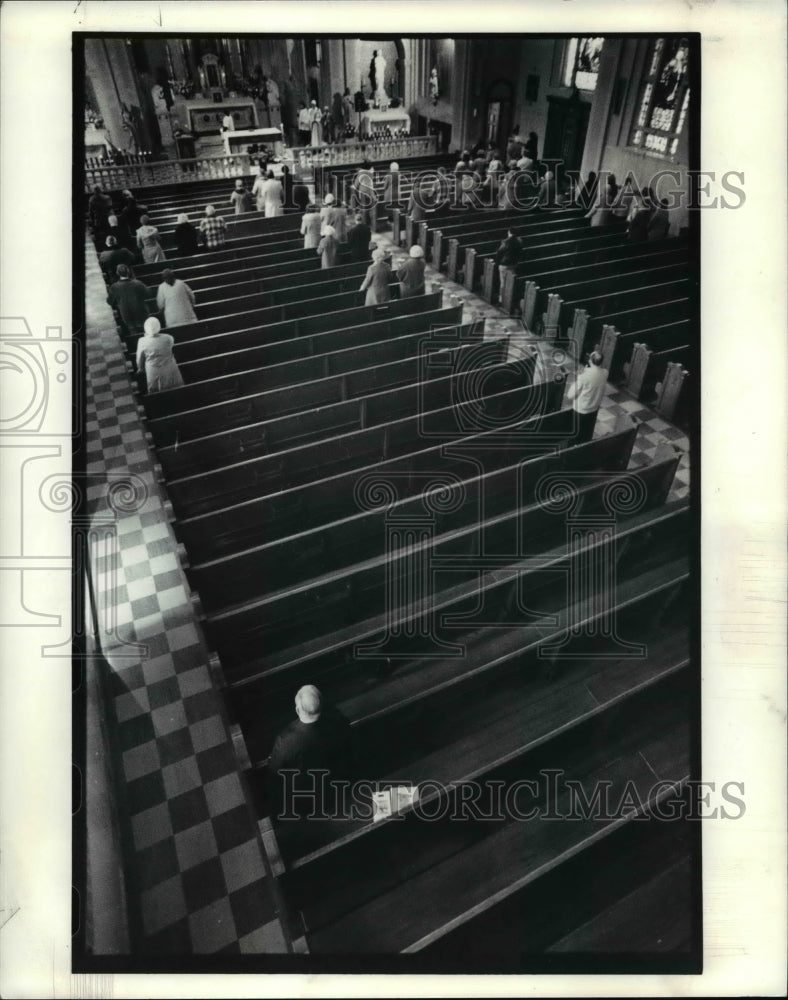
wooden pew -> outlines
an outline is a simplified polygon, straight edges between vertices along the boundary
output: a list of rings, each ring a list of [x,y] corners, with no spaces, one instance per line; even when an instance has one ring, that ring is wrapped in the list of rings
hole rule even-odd
[[[465,921],[523,890],[543,872],[595,845],[600,837],[616,831],[617,823],[593,816],[573,822],[552,823],[536,822],[524,826],[513,817],[500,824],[480,822],[455,823],[439,846],[433,846],[448,829],[445,823],[431,828],[422,822],[409,859],[417,872],[399,882],[335,921],[307,936],[311,954],[422,953]],[[686,745],[686,725],[670,726],[674,702],[687,695],[690,685],[682,678],[669,678],[649,693],[657,702],[649,713],[647,696],[633,697],[627,706],[613,705],[598,722],[615,735],[610,741],[616,756],[591,742],[593,749],[560,745],[563,777],[583,789],[584,797],[590,800],[601,783],[607,783],[611,802],[619,803],[634,787],[639,804],[618,822],[630,822],[674,793],[655,782],[653,767],[669,761],[662,771],[666,782],[680,784],[689,778],[689,753],[678,756],[675,748]],[[517,768],[534,768],[527,754],[506,768],[499,768],[492,779],[510,787],[517,779]],[[535,807],[560,815],[570,806],[565,793],[561,798],[537,797]],[[578,741],[591,738],[592,725],[575,735]],[[387,872],[389,882],[404,869],[400,866]],[[416,841],[422,840],[421,852],[414,849]],[[400,824],[398,835],[405,836]],[[525,799],[533,807],[533,798]]]
[[[530,258],[513,269],[508,267],[503,275],[503,282],[500,293],[500,307],[511,314],[515,312],[524,291],[525,279],[537,269],[541,270],[547,263],[550,258],[569,255],[578,255],[598,251],[616,249],[621,246],[621,234],[616,228],[599,227],[583,229],[568,233],[558,238],[527,246],[526,251]]]
[[[144,405],[149,421],[195,410],[227,400],[234,400],[262,392],[269,392],[286,387],[297,394],[297,386],[370,367],[405,358],[418,356],[419,346],[432,326],[451,326],[461,322],[462,306],[448,309],[438,309],[428,313],[419,313],[358,327],[351,346],[335,350],[326,334],[316,334],[305,343],[322,349],[322,353],[242,369],[228,374],[211,375],[206,379],[145,396]],[[484,330],[479,330],[469,339],[481,340]],[[275,358],[277,352],[268,346],[267,353]],[[286,343],[286,345],[300,346],[300,341]],[[248,356],[245,350],[241,355],[241,362]],[[194,366],[203,366],[205,362],[192,362]],[[294,398],[291,405],[298,405]]]
[[[673,261],[683,261],[690,268],[689,250],[686,244],[675,239],[630,245],[622,242],[605,249],[583,250],[575,254],[562,254],[540,259],[535,265],[531,275],[525,282],[524,292],[519,311],[526,326],[532,328],[537,314],[546,308],[546,297],[549,292],[561,292],[562,287],[604,272],[606,268],[622,273],[660,266]],[[489,266],[485,263],[485,273]]]
[[[337,644],[355,643],[386,630],[386,577],[408,568],[415,557],[410,549],[404,557],[402,553],[385,553],[367,563],[311,580],[308,587],[285,589],[206,615],[203,625],[208,640],[219,653],[228,678],[241,669],[247,676],[273,669],[281,670],[285,663],[312,661],[319,651],[331,649],[336,653]],[[540,551],[560,542],[565,525],[536,503],[502,516],[494,528],[488,521],[484,535],[490,542],[490,551],[517,552],[512,542],[521,523]],[[632,473],[647,483],[646,492],[652,502],[664,502],[679,458],[672,457],[666,461]],[[477,526],[473,525],[448,535],[433,551],[435,556],[466,553],[459,545],[471,546],[477,543]],[[443,665],[453,676],[459,667],[450,657]],[[582,501],[596,502],[590,486],[588,494],[581,491]],[[260,663],[260,649],[266,649],[265,666]],[[512,563],[512,558],[501,557],[502,564]],[[550,458],[534,460],[549,465]],[[424,612],[420,599],[417,606]]]
[[[693,417],[698,416],[692,412],[697,403],[691,391],[691,374],[679,362],[668,362],[663,380],[654,388],[657,394],[655,405],[656,412],[665,419],[670,421],[687,430]]]
[[[228,554],[261,541],[261,526],[266,525],[264,540],[273,540],[320,523],[338,519],[349,512],[355,512],[355,486],[362,469],[375,469],[381,474],[397,476],[401,481],[403,472],[427,474],[446,465],[442,452],[445,441],[410,453],[330,474],[330,468],[319,467],[314,471],[320,478],[266,494],[194,517],[176,520],[173,526],[178,540],[191,552],[199,552],[202,559]],[[498,445],[487,465],[504,462],[514,448],[524,449],[519,435],[513,438],[511,428],[505,427],[470,436],[466,440],[486,449]],[[544,437],[552,427],[550,446],[555,446],[554,433],[567,433],[571,423],[570,414],[556,410],[547,411],[537,418]],[[532,366],[521,365],[519,369],[526,378]],[[556,415],[554,420],[545,420],[547,412]],[[538,436],[533,422],[533,436]]]
[[[167,493],[179,521],[253,498],[389,459],[407,456],[468,435],[468,425],[477,420],[480,404],[495,417],[497,426],[515,426],[523,422],[523,414],[551,413],[559,408],[564,384],[559,381],[527,387],[528,363],[511,363],[511,382],[502,389],[477,384],[475,367],[422,383],[392,390],[364,400],[348,402],[268,423],[264,435],[256,424],[244,428],[237,456],[210,453],[211,436],[194,441],[199,456],[209,455],[207,468],[190,455],[191,464],[186,474],[168,478]],[[555,439],[556,443],[565,438],[567,423]]]
[[[337,331],[386,317],[394,318],[440,308],[443,297],[441,290],[424,295],[408,297],[370,306],[362,305],[346,308],[340,307],[340,302],[347,294],[330,297],[328,309],[320,302],[320,310],[313,313],[262,325],[212,334],[196,339],[176,343],[174,350],[176,359],[180,364],[202,359],[216,358],[227,353],[281,342],[299,340],[315,334]],[[294,345],[292,349],[295,358],[303,348]]]
[[[440,269],[446,269],[446,273],[455,280],[459,268],[460,254],[467,247],[483,244],[495,252],[510,227],[517,231],[534,227],[543,228],[553,228],[583,222],[582,215],[574,209],[551,209],[537,211],[519,211],[515,210],[484,212],[478,212],[459,218],[449,219],[432,232],[432,265]]]
[[[627,391],[643,401],[652,401],[656,385],[663,380],[668,362],[673,362],[685,366],[694,360],[695,350],[691,344],[685,344],[661,350],[653,350],[645,343],[635,342],[630,362],[624,365]]]
[[[657,314],[651,307],[634,309],[608,316],[603,320],[592,320],[588,325],[589,342],[597,346],[603,357],[603,366],[610,372],[610,381],[619,381],[623,376],[623,367],[634,343],[646,337],[661,349],[667,349],[693,339],[691,322],[688,317],[691,306],[689,299],[679,299],[660,308]]]
[[[595,319],[647,309],[662,318],[662,307],[676,308],[672,304],[679,300],[690,301],[693,293],[694,279],[683,277],[669,279],[634,289],[618,290],[615,284],[609,285],[607,292],[580,300],[564,301],[557,296],[548,296],[548,307],[541,330],[544,335],[561,335],[564,330],[566,339],[574,342],[578,359],[598,342],[588,330]]]
[[[571,619],[566,611],[567,566],[582,555],[570,556],[562,545],[545,556],[539,571],[525,564],[520,578],[486,575],[482,582],[485,608],[497,608],[501,619],[508,621],[516,592],[536,616],[529,624],[521,611],[522,626],[503,632],[501,622],[490,621],[481,629],[473,612],[463,624],[439,632],[465,644],[462,662],[435,662],[417,655],[404,659],[372,688],[363,683],[363,673],[373,666],[368,660],[342,666],[335,654],[333,670],[316,673],[322,689],[352,721],[356,742],[365,766],[362,777],[391,781],[401,779],[412,766],[414,779],[434,778],[445,782],[470,777],[455,768],[484,766],[485,754],[510,753],[522,744],[524,733],[537,742],[542,734],[521,723],[513,726],[511,716],[497,743],[488,730],[517,706],[533,715],[532,724],[544,724],[544,705],[534,711],[533,691],[523,691],[524,680],[545,676],[536,661],[520,666],[517,660],[556,639],[565,639],[569,621],[594,620],[612,609],[584,609],[585,617]],[[645,592],[665,586],[664,563],[671,566],[666,578],[687,580],[688,507],[675,505],[639,514],[617,527],[619,634],[641,642],[646,639],[631,605],[640,599],[642,582],[648,581]],[[286,724],[292,714],[292,692],[300,681],[297,674],[290,670],[231,685],[227,693],[242,722],[254,765],[262,768],[278,726]],[[610,644],[585,639],[586,664],[605,649],[612,676],[607,679],[608,694],[618,696],[630,686],[638,687],[652,679],[644,660],[610,663]],[[372,823],[354,824],[342,819],[321,829],[311,847],[325,859],[347,833],[375,835]],[[568,669],[576,664],[556,653],[560,668],[556,706],[566,702],[567,687],[587,684],[590,674]],[[467,600],[472,591],[466,586],[441,596],[441,612],[465,606],[471,613],[479,602]],[[417,768],[398,735],[407,730],[413,735],[411,746],[428,747],[426,759]],[[467,705],[460,715],[449,712],[438,720],[429,708],[462,700]],[[583,551],[599,550],[601,541],[585,542]],[[673,636],[670,647],[686,652]],[[595,705],[585,690],[586,708]],[[628,607],[630,628],[623,628]]]
[[[250,598],[281,591],[333,573],[347,570],[377,556],[386,539],[385,522],[390,517],[401,517],[405,522],[423,512],[424,503],[415,484],[416,495],[404,499],[383,510],[361,511],[354,502],[339,521],[323,522],[321,505],[318,513],[310,518],[307,511],[296,532],[284,536],[275,521],[271,531],[256,534],[250,545],[244,545],[238,550],[205,560],[200,549],[190,555],[191,566],[187,572],[192,588],[199,592],[205,609],[216,610]],[[490,516],[524,499],[518,488],[522,459],[522,447],[512,447],[503,456],[495,455],[492,469],[482,475],[472,474],[473,466],[458,473],[452,486],[446,487],[446,495],[458,490],[466,499],[451,516],[437,519],[436,530],[444,534],[469,527],[478,528],[479,506],[471,498],[485,497],[485,512]],[[576,468],[573,462],[585,461],[595,468],[598,451],[614,449],[603,468],[626,466],[637,429],[632,424],[612,442],[607,440],[590,448],[571,449],[560,457],[551,454],[540,466],[540,471],[548,475],[554,465],[563,470]]]

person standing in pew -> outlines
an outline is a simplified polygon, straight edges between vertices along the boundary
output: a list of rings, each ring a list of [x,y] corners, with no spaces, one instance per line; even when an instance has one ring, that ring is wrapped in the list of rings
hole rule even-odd
[[[372,263],[367,270],[364,280],[360,288],[361,291],[366,291],[365,305],[374,305],[390,301],[390,285],[391,269],[385,258],[385,251],[377,247],[372,253]]]
[[[343,205],[341,200],[335,200],[333,205],[330,206],[330,210],[325,217],[325,223],[331,226],[335,229],[337,241],[341,244],[347,244],[347,210]]]
[[[254,210],[254,203],[252,195],[246,187],[242,179],[238,178],[235,182],[235,187],[230,197],[230,204],[234,207],[236,216]]]
[[[143,261],[147,263],[160,262],[165,260],[166,256],[158,240],[159,230],[154,226],[150,224],[150,219],[146,214],[141,217],[141,225],[136,234],[137,244],[142,253]]]
[[[268,170],[263,181],[262,174],[255,182],[255,186],[260,185],[257,197],[257,206],[259,211],[262,203],[266,218],[278,217],[284,215],[283,200],[284,194],[282,184],[275,177],[273,171]]]
[[[195,297],[191,288],[184,281],[177,279],[173,270],[167,268],[162,275],[163,280],[159,287],[157,294],[157,308],[164,314],[165,326],[169,328],[197,321],[197,316],[194,309]]]
[[[119,264],[127,264],[132,271],[133,278],[133,272],[134,256],[132,252],[124,247],[118,246],[115,236],[108,236],[106,239],[106,249],[99,254],[99,263],[107,281],[110,282],[116,276],[116,269]]]
[[[321,238],[317,248],[317,253],[322,257],[321,266],[323,269],[336,267],[339,245],[334,227],[329,225],[324,224],[321,229]]]
[[[602,367],[603,356],[595,350],[589,357],[587,366],[567,389],[567,400],[573,403],[576,431],[573,443],[583,443],[592,440],[598,411],[603,400],[609,371]]]
[[[557,192],[553,172],[547,171],[540,183],[537,198],[537,205],[541,207],[555,207]]]
[[[281,173],[280,180],[282,185],[283,195],[283,206],[287,208],[294,208],[293,195],[293,188],[294,186],[293,177],[288,166],[284,164],[281,169]]]
[[[355,217],[355,223],[348,231],[348,239],[347,244],[348,254],[351,260],[361,261],[366,259],[371,247],[372,236],[371,229],[364,221],[363,215],[359,214]]]
[[[321,792],[329,792],[321,774],[315,773],[329,771],[326,781],[353,777],[353,761],[352,730],[346,717],[334,706],[325,706],[320,691],[313,685],[303,685],[295,695],[295,711],[297,718],[276,737],[268,762],[271,815],[280,819],[314,815],[322,812],[322,808],[330,805]]]
[[[320,212],[316,204],[309,204],[303,217],[300,232],[304,239],[303,249],[314,249],[318,247],[320,240],[322,221]]]
[[[161,332],[161,325],[156,317],[149,317],[144,323],[144,336],[138,341],[136,353],[137,368],[145,372],[148,394],[168,389],[183,386],[183,379],[173,355],[174,338],[169,334]]]
[[[205,209],[205,217],[200,221],[199,230],[202,235],[206,248],[211,249],[215,249],[224,245],[226,240],[226,224],[224,219],[216,214],[215,206],[208,204]]]
[[[180,213],[177,218],[177,224],[173,232],[173,236],[176,247],[177,256],[181,257],[194,255],[199,252],[197,229],[189,222],[187,213]]]
[[[599,184],[597,190],[597,198],[596,202],[585,216],[590,220],[590,226],[595,227],[612,224],[614,218],[613,209],[619,190],[614,174],[609,174],[606,178],[605,184]]]
[[[310,202],[310,198],[308,186],[296,176],[292,190],[292,199],[293,205],[302,211],[306,211],[307,207]]]
[[[135,241],[124,227],[120,225],[118,216],[112,213],[108,218],[108,226],[107,233],[116,239],[117,245],[130,251],[134,254],[137,248]]]
[[[111,285],[108,290],[107,303],[118,313],[127,337],[136,336],[142,332],[143,326],[149,315],[147,306],[148,290],[143,282],[133,277],[130,267],[124,263],[117,266],[118,280]]]
[[[495,262],[498,266],[500,290],[503,288],[504,276],[505,269],[510,268],[515,268],[520,262],[522,258],[523,247],[521,239],[516,236],[510,227],[507,231],[507,237],[501,243],[494,256]]]
[[[382,200],[385,205],[395,205],[399,202],[400,194],[400,184],[399,165],[395,162],[391,162],[389,169],[389,173],[385,176],[384,181],[382,195]]]
[[[424,252],[421,246],[414,245],[410,247],[409,256],[397,270],[397,274],[400,284],[400,297],[404,298],[425,294],[425,269]]]

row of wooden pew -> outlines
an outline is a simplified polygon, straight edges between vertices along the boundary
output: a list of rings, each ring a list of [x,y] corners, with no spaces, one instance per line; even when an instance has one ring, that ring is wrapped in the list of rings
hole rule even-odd
[[[178,262],[177,272],[198,291],[199,322],[173,329],[185,386],[141,398],[205,637],[215,652],[261,826],[279,842],[290,931],[319,955],[414,953],[463,966],[458,954],[489,963],[502,945],[515,963],[599,934],[592,925],[645,883],[661,886],[692,857],[692,838],[685,823],[632,822],[653,812],[666,795],[679,797],[690,772],[688,732],[694,680],[688,656],[691,522],[686,503],[667,502],[680,455],[666,443],[650,465],[627,471],[638,430],[629,418],[591,443],[573,443],[574,415],[564,400],[564,370],[536,382],[536,357],[507,362],[507,341],[490,337],[439,292],[367,307],[357,289],[364,266],[345,264],[317,273],[281,235],[281,220],[256,220],[262,241]],[[270,817],[268,758],[275,734],[293,718],[293,695],[302,683],[312,683],[351,720],[359,779],[420,784],[423,809],[441,816],[430,822],[416,809],[379,823],[366,816],[291,823]],[[522,821],[510,812],[490,822],[472,810],[458,821],[447,814],[477,792],[483,805],[497,788],[537,778],[557,767],[590,797],[608,781],[614,798],[633,786],[639,801],[627,815],[574,822]],[[620,490],[638,500],[618,505],[616,541],[592,531],[570,545],[566,513],[546,483],[574,483],[573,517],[604,520]],[[562,871],[595,896],[549,905],[550,921],[536,919]],[[619,883],[595,886],[594,871],[602,857],[640,859],[639,881],[618,864]],[[614,565],[604,593],[569,593],[566,579],[579,579]],[[559,240],[576,215],[558,212],[532,224]],[[541,789],[535,800],[543,815],[566,801],[566,790]],[[691,933],[683,910],[670,946],[686,948]],[[668,281],[680,281],[677,263],[661,259]],[[649,933],[637,948],[659,950]]]
[[[624,223],[591,228],[581,209],[561,208],[522,211],[460,212],[446,206],[418,224],[406,219],[405,242],[416,241],[431,255],[432,264],[488,301],[498,302],[509,313],[521,315],[526,328],[547,336],[564,337],[573,343],[577,358],[598,347],[614,382],[623,383],[635,397],[654,405],[661,416],[687,427],[694,407],[690,372],[697,369],[699,290],[696,248],[687,235],[635,244],[627,240]],[[522,242],[522,260],[514,267],[498,268],[494,254],[510,229]]]

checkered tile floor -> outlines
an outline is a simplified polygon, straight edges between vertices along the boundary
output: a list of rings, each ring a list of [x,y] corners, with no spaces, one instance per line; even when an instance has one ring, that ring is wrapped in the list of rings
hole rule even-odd
[[[94,248],[87,244],[87,506],[94,525],[101,528],[114,507],[116,542],[98,546],[93,563],[105,656],[112,669],[108,684],[123,787],[120,796],[122,819],[127,828],[126,886],[135,950],[142,954],[279,953],[292,951],[276,913],[270,871],[259,830],[245,794],[220,693],[216,689],[183,574],[155,472],[155,464],[141,424]],[[135,489],[123,490],[130,478]]]

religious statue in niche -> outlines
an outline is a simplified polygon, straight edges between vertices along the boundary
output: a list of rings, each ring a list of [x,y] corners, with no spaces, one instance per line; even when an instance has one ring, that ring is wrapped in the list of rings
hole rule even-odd
[[[434,105],[437,104],[440,92],[438,79],[437,68],[432,68],[429,80],[429,95]]]
[[[372,59],[370,63],[369,77],[373,101],[379,101],[381,94],[385,94],[384,88],[385,80],[386,61],[379,50],[374,50]]]
[[[270,78],[268,78],[265,85],[266,89],[266,102],[269,107],[279,107],[280,103],[280,94],[279,87],[275,81]]]

